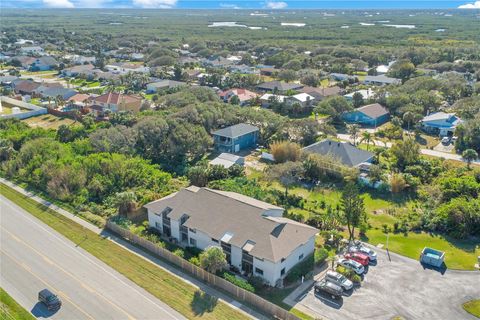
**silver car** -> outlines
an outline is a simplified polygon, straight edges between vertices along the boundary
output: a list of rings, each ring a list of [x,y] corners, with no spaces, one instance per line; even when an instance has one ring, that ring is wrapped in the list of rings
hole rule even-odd
[[[345,290],[349,290],[353,288],[353,282],[348,279],[343,275],[337,272],[328,270],[325,276],[325,280],[326,280],[335,284],[341,287]]]
[[[363,266],[364,265],[362,265],[356,261],[348,259],[342,258],[338,261],[338,264],[346,268],[354,271],[357,275],[361,275],[363,274],[365,270]]]
[[[349,247],[348,251],[352,253],[355,252],[357,252],[365,254],[369,256],[370,261],[376,261],[377,257],[377,253],[373,250],[361,244],[360,245],[354,246]]]

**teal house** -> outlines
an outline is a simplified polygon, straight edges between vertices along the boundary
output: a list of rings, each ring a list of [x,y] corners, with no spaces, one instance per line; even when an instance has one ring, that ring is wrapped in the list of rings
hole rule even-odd
[[[390,116],[388,110],[378,103],[368,105],[352,110],[354,111],[347,112],[343,114],[343,118],[345,122],[358,124],[368,126],[376,127],[388,121]]]
[[[259,128],[255,126],[244,123],[239,124],[220,129],[212,133],[214,140],[214,145],[216,150],[220,152],[235,153],[240,151],[244,149],[253,148],[257,145],[259,134]]]

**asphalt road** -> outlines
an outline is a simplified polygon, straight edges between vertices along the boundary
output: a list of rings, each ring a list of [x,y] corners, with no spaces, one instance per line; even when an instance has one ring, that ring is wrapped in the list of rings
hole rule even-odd
[[[176,319],[185,319],[180,314],[84,250],[80,248],[5,198],[0,195],[0,284],[14,299],[38,318],[61,319]],[[58,294],[63,304],[61,309],[55,313],[51,313],[37,301],[37,294],[44,287]]]
[[[370,266],[361,286],[346,294],[342,299],[334,300],[324,295],[314,295],[313,289],[309,290],[306,295],[301,296],[298,303],[311,313],[319,317],[333,320],[338,319],[346,320],[369,319],[385,320],[400,316],[404,319],[433,320],[449,320],[478,319],[462,310],[462,304],[472,299],[480,299],[480,272],[473,271],[471,272],[448,270],[443,273],[430,269],[424,269],[418,261],[392,253],[388,256],[385,250],[377,250],[378,256],[378,264]]]

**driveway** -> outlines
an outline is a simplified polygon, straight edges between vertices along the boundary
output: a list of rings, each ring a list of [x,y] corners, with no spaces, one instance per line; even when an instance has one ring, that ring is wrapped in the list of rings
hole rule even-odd
[[[448,270],[443,274],[437,271],[423,268],[419,262],[390,252],[390,260],[386,251],[378,249],[378,264],[370,266],[360,287],[355,289],[338,301],[324,296],[315,296],[311,287],[298,296],[295,307],[315,317],[330,319],[383,319],[391,319],[398,316],[407,319],[438,320],[477,319],[463,310],[461,304],[474,298],[480,298],[480,272],[472,271],[473,272]]]
[[[454,144],[452,143],[447,144],[449,145],[445,145],[441,142],[433,148],[433,150],[446,153],[452,153],[454,150]]]

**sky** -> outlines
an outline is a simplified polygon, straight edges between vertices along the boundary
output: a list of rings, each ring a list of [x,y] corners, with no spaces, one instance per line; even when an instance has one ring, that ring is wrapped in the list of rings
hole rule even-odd
[[[255,9],[277,10],[294,9],[453,9],[457,8],[466,9],[480,9],[480,1],[474,1],[463,0],[459,1],[443,0],[373,0],[368,1],[354,0],[266,0],[253,1],[249,0],[244,1],[240,0],[127,0],[0,0],[0,8],[149,8],[172,9]]]

